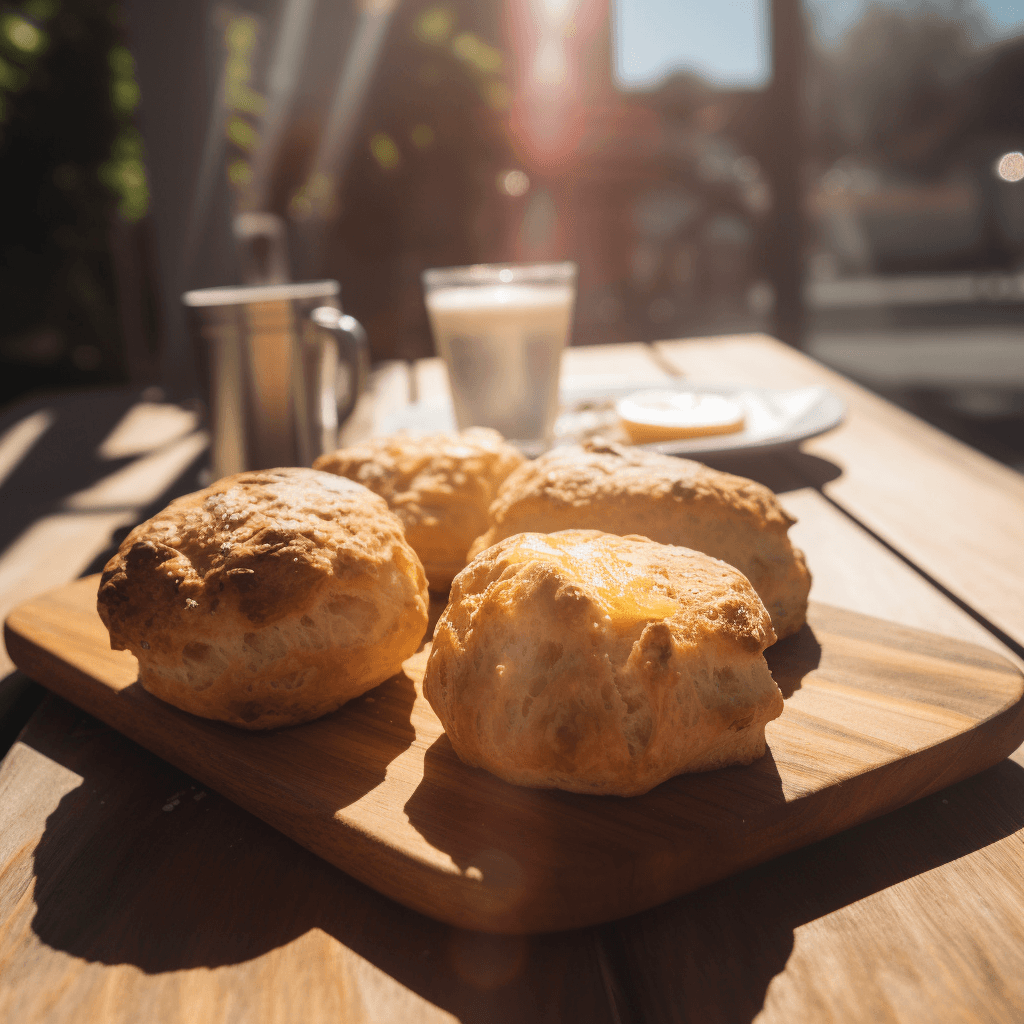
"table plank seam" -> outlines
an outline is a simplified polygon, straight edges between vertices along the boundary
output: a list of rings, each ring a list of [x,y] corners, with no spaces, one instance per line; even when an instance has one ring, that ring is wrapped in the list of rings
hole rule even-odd
[[[670,377],[676,380],[682,380],[686,378],[686,374],[670,361],[658,347],[658,343],[654,342],[646,342],[645,345],[648,356],[655,365]]]
[[[884,537],[858,518],[838,501],[829,495],[820,486],[815,488],[829,504],[860,528],[924,580],[965,612],[992,635],[1019,659],[1024,662],[1024,647],[998,626],[976,611],[955,593],[904,554]]]

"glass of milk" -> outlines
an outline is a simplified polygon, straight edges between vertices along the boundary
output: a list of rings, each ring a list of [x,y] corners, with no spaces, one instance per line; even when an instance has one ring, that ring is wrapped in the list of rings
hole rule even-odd
[[[577,265],[570,262],[539,264],[501,264],[425,270],[423,276],[426,304],[437,349],[446,362],[457,424],[460,429],[470,426],[491,426],[527,450],[539,452],[550,444],[558,408],[558,388],[561,354],[568,337],[576,292]]]

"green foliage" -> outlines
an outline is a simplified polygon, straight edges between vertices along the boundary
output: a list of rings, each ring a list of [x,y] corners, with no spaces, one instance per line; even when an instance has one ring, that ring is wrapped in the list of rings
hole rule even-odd
[[[143,142],[140,134],[134,126],[129,124],[124,127],[115,138],[109,159],[99,166],[98,177],[119,200],[118,209],[121,216],[130,223],[140,220],[148,211],[149,191],[143,156]]]
[[[0,10],[0,233],[0,304],[6,313],[0,333],[0,402],[15,393],[17,379],[45,386],[84,380],[116,380],[123,372],[121,325],[110,244],[113,217],[136,222],[145,216],[149,203],[142,139],[133,121],[141,100],[133,57],[121,40],[118,7],[105,0],[10,0]]]
[[[98,171],[100,179],[118,199],[118,211],[126,221],[136,222],[146,215],[149,203],[149,189],[145,168],[142,138],[131,119],[141,100],[141,91],[135,79],[135,60],[125,45],[115,44],[107,52],[107,62],[110,72],[110,97],[112,110],[121,125],[112,145],[109,159],[102,164]]]
[[[266,113],[267,99],[253,87],[254,61],[259,35],[259,22],[249,15],[238,15],[229,19],[224,31],[224,44],[226,52],[225,77],[225,105],[232,114],[225,123],[225,133],[228,142],[248,155],[258,148],[260,138],[258,130],[246,118],[260,119]],[[230,186],[242,190],[252,181],[252,165],[245,159],[236,159],[228,163],[227,175]]]
[[[18,14],[6,14],[0,20],[0,34],[8,46],[17,52],[27,55],[36,55],[40,53],[46,48],[48,41],[46,32],[28,19]]]
[[[370,144],[371,152],[377,162],[386,172],[397,168],[401,161],[400,153],[396,143],[387,133],[377,132],[371,137]]]
[[[450,38],[455,22],[455,16],[449,7],[439,5],[428,8],[420,13],[417,17],[414,24],[414,33],[422,42],[435,45],[442,45]]]

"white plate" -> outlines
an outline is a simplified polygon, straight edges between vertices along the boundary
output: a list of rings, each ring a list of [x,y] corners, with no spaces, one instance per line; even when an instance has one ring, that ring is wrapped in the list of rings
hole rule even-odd
[[[775,448],[789,446],[832,429],[841,423],[845,416],[845,404],[825,387],[815,386],[792,389],[742,388],[688,382],[675,388],[658,387],[659,391],[672,390],[724,396],[739,404],[745,415],[744,429],[732,433],[650,443],[639,447],[667,454],[687,456],[741,452],[763,452]],[[622,387],[600,391],[562,393],[562,412],[555,426],[556,444],[574,443],[597,434],[628,443],[614,407],[616,400],[650,388]]]
[[[787,390],[706,385],[689,382],[675,389],[659,385],[658,390],[674,390],[723,395],[740,404],[745,414],[745,428],[734,433],[652,443],[640,447],[672,455],[693,456],[742,452],[761,452],[792,445],[830,430],[841,423],[845,415],[845,404],[825,387],[815,386]],[[576,443],[596,435],[629,444],[614,408],[617,399],[652,388],[648,386],[565,392],[561,396],[562,411],[555,425],[555,445]],[[402,431],[415,435],[456,430],[451,405],[438,403],[415,403],[388,415],[379,426],[380,433],[385,435]],[[539,451],[527,451],[532,456]]]

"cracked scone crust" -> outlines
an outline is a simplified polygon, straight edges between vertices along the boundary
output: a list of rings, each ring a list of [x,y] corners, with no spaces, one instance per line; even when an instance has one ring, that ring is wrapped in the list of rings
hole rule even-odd
[[[314,464],[314,468],[353,479],[382,496],[404,524],[407,539],[422,561],[431,589],[443,592],[449,589],[452,579],[466,565],[466,553],[473,540],[488,528],[488,509],[504,479],[525,461],[521,453],[494,430],[472,427],[460,433],[421,437],[395,436],[373,439],[319,457]]]
[[[747,580],[731,566],[694,550],[658,544],[647,539],[573,530],[548,535],[524,534],[502,541],[472,562],[454,581],[450,603],[438,623],[426,669],[424,692],[461,760],[518,785],[605,794],[639,795],[676,774],[749,763],[765,753],[765,724],[781,714],[784,702],[761,652],[775,640],[769,616]]]
[[[552,532],[568,529],[596,529],[621,535],[640,534],[662,543],[694,548],[730,563],[748,578],[768,610],[780,639],[798,631],[805,621],[811,578],[801,551],[793,546],[786,533],[795,520],[782,508],[772,491],[755,481],[715,470],[696,462],[614,444],[592,442],[582,447],[557,448],[518,469],[504,482],[489,512],[490,528],[473,543],[469,558],[502,539],[523,532]]]
[[[129,649],[139,660],[141,685],[152,694],[186,711],[254,730],[295,724],[324,715],[389,678],[419,645],[426,627],[428,598],[423,570],[398,521],[381,498],[349,480],[308,469],[277,469],[237,474],[172,502],[166,509],[131,532],[103,571],[97,608],[110,633],[112,649]]]

